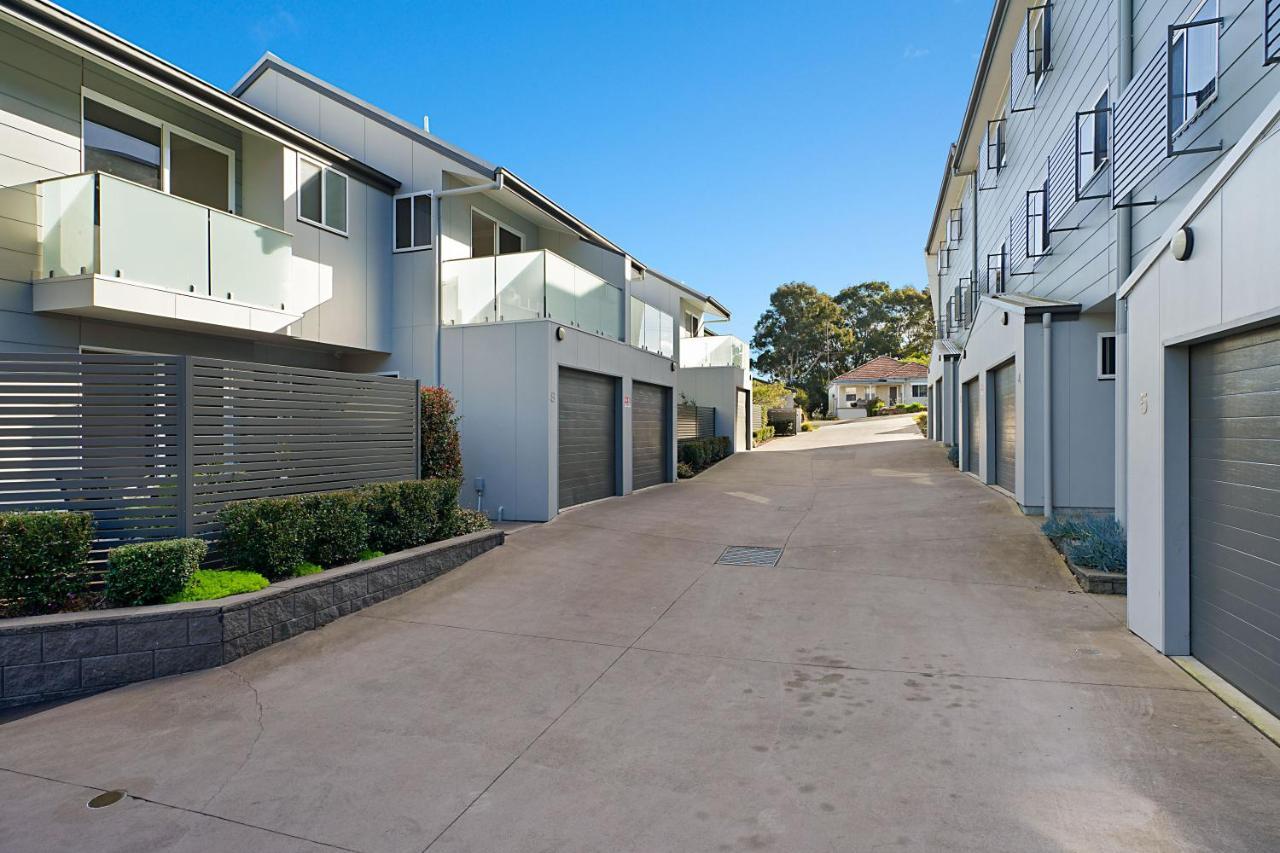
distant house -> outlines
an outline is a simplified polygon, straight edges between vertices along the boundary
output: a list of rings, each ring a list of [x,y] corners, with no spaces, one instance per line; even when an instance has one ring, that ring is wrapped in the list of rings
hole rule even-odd
[[[927,384],[928,366],[903,361],[887,356],[880,356],[835,378],[828,386],[828,411],[840,418],[856,418],[865,416],[867,403],[873,399],[881,399],[887,407],[913,402],[926,403],[928,394]]]

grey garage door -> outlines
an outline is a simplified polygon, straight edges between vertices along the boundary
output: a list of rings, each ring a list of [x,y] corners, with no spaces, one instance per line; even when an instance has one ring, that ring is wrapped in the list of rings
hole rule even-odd
[[[616,380],[610,377],[562,368],[559,372],[558,423],[559,507],[563,508],[616,494]]]
[[[1280,715],[1280,326],[1273,326],[1198,346],[1191,350],[1190,413],[1190,523],[1191,651],[1196,657],[1271,712]]]
[[[992,426],[994,451],[993,458],[995,465],[995,483],[1012,494],[1016,488],[1016,365],[1012,361],[994,371],[994,422]]]
[[[735,432],[737,436],[738,449],[746,450],[752,448],[750,400],[748,392],[744,389],[738,389],[736,393],[735,426]]]
[[[983,439],[979,385],[979,380],[975,379],[965,384],[966,408],[966,426],[965,433],[966,461],[965,470],[976,474],[980,472],[980,450]]]
[[[633,461],[633,488],[638,489],[668,481],[669,457],[670,389],[645,383],[634,382],[632,388],[632,439]]]

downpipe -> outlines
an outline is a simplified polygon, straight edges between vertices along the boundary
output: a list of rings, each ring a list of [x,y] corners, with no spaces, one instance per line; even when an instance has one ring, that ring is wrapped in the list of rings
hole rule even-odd
[[[1046,310],[1041,316],[1043,335],[1043,386],[1044,450],[1043,454],[1044,468],[1043,472],[1044,484],[1043,513],[1047,520],[1053,515],[1053,466],[1052,395],[1052,314]]]

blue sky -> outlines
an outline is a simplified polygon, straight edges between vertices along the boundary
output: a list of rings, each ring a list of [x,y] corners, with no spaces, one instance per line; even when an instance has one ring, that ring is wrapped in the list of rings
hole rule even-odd
[[[873,279],[920,286],[924,281],[923,246],[949,144],[956,135],[991,7],[990,0],[917,0],[913,3],[833,2],[665,2],[514,2],[414,0],[316,0],[306,3],[167,0],[163,15],[154,0],[63,0],[71,10],[226,89],[267,49],[415,124],[427,113],[435,133],[519,174],[646,263],[720,298],[735,315],[730,330],[746,339],[776,284],[802,279],[832,293],[847,284]]]

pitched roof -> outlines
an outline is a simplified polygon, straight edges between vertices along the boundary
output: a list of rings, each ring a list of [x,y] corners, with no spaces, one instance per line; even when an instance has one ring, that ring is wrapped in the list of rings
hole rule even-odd
[[[880,356],[835,378],[832,382],[855,381],[872,382],[883,381],[925,379],[929,375],[927,366],[909,362],[904,362],[888,356]]]

